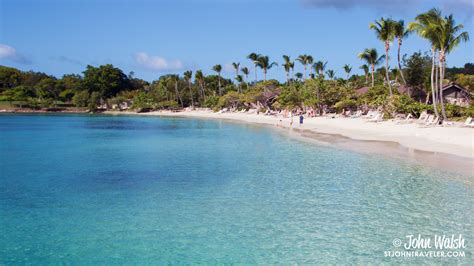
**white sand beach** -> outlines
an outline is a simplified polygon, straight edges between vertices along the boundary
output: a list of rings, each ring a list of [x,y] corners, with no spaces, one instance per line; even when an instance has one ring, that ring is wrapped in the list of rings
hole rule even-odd
[[[294,117],[294,122],[291,128],[326,134],[335,134],[357,140],[378,141],[384,141],[395,142],[407,148],[436,153],[443,153],[467,158],[474,159],[474,129],[457,126],[432,126],[428,127],[415,123],[411,123],[401,124],[391,120],[373,123],[363,118],[335,118],[325,117],[305,118],[303,125],[299,124],[298,117]],[[191,111],[174,112],[168,111],[158,111],[146,113],[122,112],[105,112],[109,114],[130,114],[134,115],[187,117],[202,118],[223,119],[240,121],[250,123],[255,123],[279,126],[285,128],[290,128],[290,119],[277,116],[269,116],[262,114],[252,114],[235,112],[217,113],[211,111],[197,110]]]

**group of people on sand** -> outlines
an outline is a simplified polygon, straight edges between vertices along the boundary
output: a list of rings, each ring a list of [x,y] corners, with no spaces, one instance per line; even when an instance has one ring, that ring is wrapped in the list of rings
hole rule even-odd
[[[284,118],[288,118],[290,119],[289,126],[292,127],[294,122],[294,116],[299,117],[299,123],[300,127],[303,123],[304,121],[304,114],[302,111],[298,110],[290,110],[292,111],[285,110],[283,116]],[[284,122],[282,121],[284,120],[280,119],[280,123]]]

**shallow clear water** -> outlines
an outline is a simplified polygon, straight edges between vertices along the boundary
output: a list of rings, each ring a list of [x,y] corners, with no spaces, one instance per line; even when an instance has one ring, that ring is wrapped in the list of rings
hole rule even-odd
[[[319,146],[290,138],[270,128],[217,121],[184,119],[180,118],[40,115],[0,115],[0,264],[49,264],[72,263],[76,264],[227,263],[299,263],[442,262],[471,263],[474,251],[473,220],[474,187],[451,174],[396,160]],[[403,238],[409,234],[463,234],[467,244],[465,259],[400,259],[384,257],[384,251],[397,250],[391,243],[394,238]]]

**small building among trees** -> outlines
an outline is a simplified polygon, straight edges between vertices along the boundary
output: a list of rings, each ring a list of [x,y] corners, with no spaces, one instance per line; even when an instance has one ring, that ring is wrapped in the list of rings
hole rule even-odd
[[[445,85],[442,90],[443,90],[443,96],[446,101],[446,102],[464,107],[468,107],[470,103],[470,98],[471,100],[470,94],[467,90],[457,83],[452,82],[450,83]]]

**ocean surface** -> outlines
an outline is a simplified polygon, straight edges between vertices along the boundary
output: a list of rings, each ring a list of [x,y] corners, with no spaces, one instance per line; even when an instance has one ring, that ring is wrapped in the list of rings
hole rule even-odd
[[[283,132],[267,127],[219,121],[175,118],[75,115],[0,115],[0,265],[25,264],[37,265],[52,264],[99,265],[136,264],[217,264],[228,263],[257,264],[292,263],[317,264],[416,263],[451,263],[472,264],[474,251],[474,186],[458,175],[375,154],[366,154],[314,144],[289,137]],[[391,258],[385,256],[385,251],[403,251],[404,247],[394,247],[394,239],[406,240],[406,235],[425,236],[461,234],[465,241],[465,258]]]

